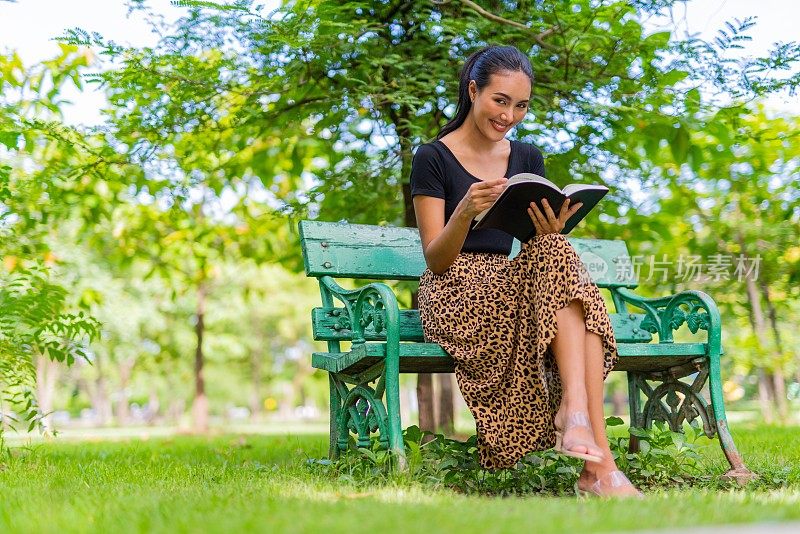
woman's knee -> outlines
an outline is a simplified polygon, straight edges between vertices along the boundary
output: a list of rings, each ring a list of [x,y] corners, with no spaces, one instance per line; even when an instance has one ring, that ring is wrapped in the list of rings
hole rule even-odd
[[[577,298],[573,298],[566,306],[556,311],[557,315],[569,314],[580,318],[583,322],[585,315],[585,311],[583,301]]]

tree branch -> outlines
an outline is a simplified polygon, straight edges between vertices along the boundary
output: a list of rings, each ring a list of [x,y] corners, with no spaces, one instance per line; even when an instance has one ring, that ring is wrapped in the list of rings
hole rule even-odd
[[[544,39],[555,32],[555,28],[551,28],[539,33],[534,32],[531,28],[523,24],[494,14],[486,10],[471,0],[459,0],[463,4],[476,12],[484,18],[520,29],[532,34],[534,40],[543,48],[557,51],[558,47],[546,42]],[[449,3],[451,0],[430,0],[437,5],[443,5]]]

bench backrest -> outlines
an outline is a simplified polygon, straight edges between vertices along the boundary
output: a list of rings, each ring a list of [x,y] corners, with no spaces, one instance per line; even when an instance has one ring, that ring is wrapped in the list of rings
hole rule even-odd
[[[414,280],[419,278],[426,267],[417,228],[412,228],[312,221],[300,221],[299,230],[306,274],[317,278],[325,275],[344,278],[387,280]],[[568,237],[570,242],[578,253],[595,283],[602,288],[626,287],[633,288],[638,285],[625,241],[617,240],[584,239]],[[512,256],[518,251],[519,245],[516,241]]]

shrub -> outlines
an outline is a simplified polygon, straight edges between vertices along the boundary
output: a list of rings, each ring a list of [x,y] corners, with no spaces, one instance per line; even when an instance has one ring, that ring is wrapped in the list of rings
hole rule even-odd
[[[482,469],[479,462],[475,435],[463,442],[421,430],[416,426],[409,426],[403,433],[408,468],[404,473],[392,470],[392,455],[381,447],[376,438],[371,448],[357,448],[351,438],[351,448],[334,461],[326,459],[307,459],[307,466],[321,474],[355,486],[370,486],[400,482],[418,483],[433,488],[448,488],[461,493],[503,496],[530,494],[564,495],[573,493],[583,462],[563,456],[551,450],[532,452],[523,457],[513,468],[497,470]],[[666,488],[671,486],[702,483],[711,479],[703,463],[696,440],[703,434],[698,426],[691,426],[689,435],[672,432],[658,421],[649,431],[634,428],[630,431],[640,439],[640,452],[628,453],[629,437],[610,437],[610,448],[619,468],[640,488]],[[606,420],[607,426],[622,425],[622,419],[611,417]]]

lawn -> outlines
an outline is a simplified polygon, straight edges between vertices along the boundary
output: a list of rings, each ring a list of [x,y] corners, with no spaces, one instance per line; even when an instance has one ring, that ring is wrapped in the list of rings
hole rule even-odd
[[[438,531],[489,532],[587,532],[733,523],[800,520],[800,429],[739,424],[734,427],[734,436],[750,468],[761,474],[761,480],[742,490],[734,487],[679,487],[649,492],[645,502],[582,500],[572,497],[514,497],[468,496],[446,488],[436,488],[416,482],[388,481],[374,487],[363,481],[345,482],[308,467],[307,458],[323,458],[327,447],[326,435],[185,437],[160,438],[144,441],[56,442],[13,448],[0,475],[0,532],[289,532],[418,531],[431,527]],[[714,475],[725,470],[716,440],[701,451]]]

